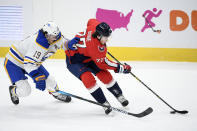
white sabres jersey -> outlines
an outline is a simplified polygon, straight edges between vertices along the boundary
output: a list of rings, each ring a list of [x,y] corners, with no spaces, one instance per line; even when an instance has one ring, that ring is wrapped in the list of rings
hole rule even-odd
[[[18,43],[12,45],[9,52],[7,53],[6,58],[13,62],[15,64],[23,69],[28,73],[29,73],[34,70],[38,69],[38,68],[42,63],[44,61],[49,57],[54,54],[58,49],[62,48],[65,50],[66,47],[65,46],[68,41],[68,39],[64,38],[60,33],[57,41],[56,41],[51,44],[49,44],[43,33],[39,30],[39,32],[32,36]]]

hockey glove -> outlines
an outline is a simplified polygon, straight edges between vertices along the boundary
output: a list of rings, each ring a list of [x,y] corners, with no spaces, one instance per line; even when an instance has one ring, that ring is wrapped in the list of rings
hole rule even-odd
[[[80,40],[80,38],[76,37],[73,38],[73,39],[68,42],[68,48],[71,50],[76,50],[78,48],[74,45],[77,44]]]
[[[36,84],[36,88],[40,90],[44,91],[46,87],[46,81],[45,83],[46,77],[46,76],[38,71],[39,70],[33,70],[35,71],[31,71],[29,74],[29,76],[33,79],[35,84]]]
[[[116,70],[115,69],[115,73],[122,73],[126,74],[130,73],[131,69],[131,66],[127,64],[124,65],[118,64],[118,66]]]

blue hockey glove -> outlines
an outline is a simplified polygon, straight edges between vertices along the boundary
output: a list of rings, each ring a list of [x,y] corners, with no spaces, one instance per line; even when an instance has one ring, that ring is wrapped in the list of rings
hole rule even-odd
[[[76,37],[73,38],[73,39],[68,42],[68,48],[71,50],[76,50],[77,49],[75,45],[76,44],[80,41],[80,38]]]
[[[46,87],[46,81],[45,83],[46,77],[46,76],[38,71],[39,70],[35,70],[31,72],[30,71],[29,75],[34,81],[35,85],[36,83],[36,88],[40,90],[44,91]]]

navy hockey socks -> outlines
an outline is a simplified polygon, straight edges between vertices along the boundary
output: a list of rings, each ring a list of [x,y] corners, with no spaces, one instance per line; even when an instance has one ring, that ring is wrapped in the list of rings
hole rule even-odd
[[[100,89],[102,88],[98,88],[97,90],[91,93],[91,94],[97,102],[101,103],[102,104],[106,102],[106,99],[102,90]]]
[[[112,86],[113,87],[107,88],[115,97],[120,97],[118,96],[122,95],[122,91],[119,86],[117,82]]]

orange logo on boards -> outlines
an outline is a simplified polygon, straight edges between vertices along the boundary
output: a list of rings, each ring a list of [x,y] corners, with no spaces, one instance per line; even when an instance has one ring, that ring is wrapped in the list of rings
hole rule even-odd
[[[182,31],[186,29],[189,25],[190,21],[188,14],[186,12],[179,10],[172,10],[170,13],[170,30],[175,31]],[[191,13],[191,23],[192,27],[196,32],[197,30],[197,10],[193,10]],[[182,22],[180,23],[178,23],[177,19],[180,18]]]

